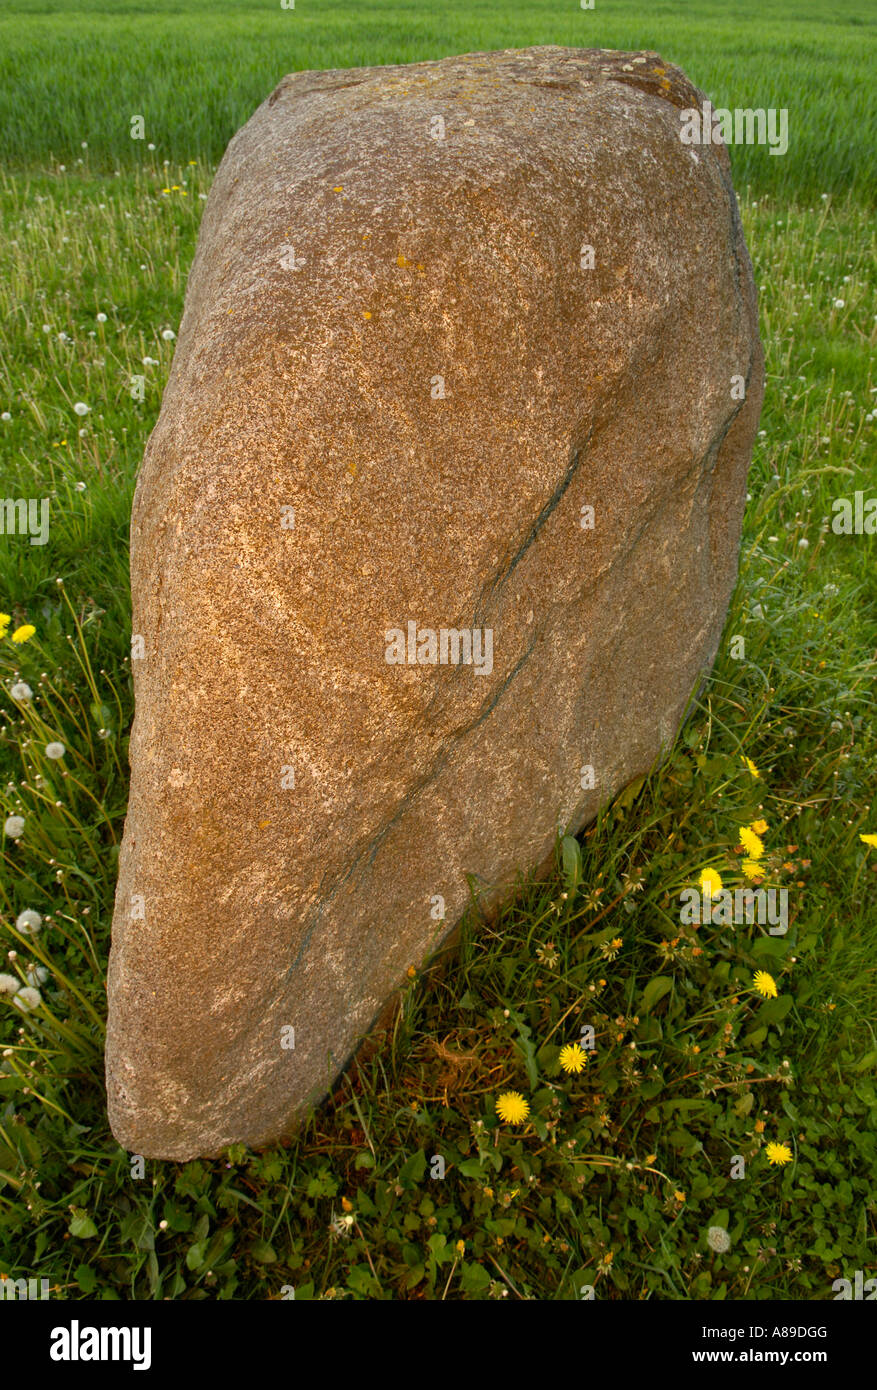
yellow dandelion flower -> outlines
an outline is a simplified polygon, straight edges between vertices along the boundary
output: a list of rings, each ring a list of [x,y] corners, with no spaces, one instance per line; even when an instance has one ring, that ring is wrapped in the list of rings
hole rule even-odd
[[[715,896],[722,892],[723,888],[721,876],[715,869],[707,868],[702,871],[700,879],[701,891],[704,895]]]
[[[765,868],[757,860],[747,857],[742,860],[742,871],[747,877],[755,879],[765,877]]]
[[[753,761],[744,755],[740,755],[744,764],[750,773],[752,777],[758,779],[761,775]]]
[[[771,1142],[766,1145],[766,1155],[769,1163],[773,1165],[782,1165],[786,1164],[792,1160],[792,1152],[788,1145]]]
[[[559,1055],[559,1064],[566,1073],[580,1073],[585,1067],[587,1063],[587,1057],[581,1046],[577,1043],[564,1046]]]
[[[778,993],[776,984],[772,976],[767,971],[757,971],[753,980],[753,986],[755,990],[765,998],[776,998]]]
[[[456,1252],[460,1256],[464,1255],[465,1249],[465,1241],[459,1238],[455,1245]]]
[[[859,838],[867,845],[873,847],[877,848],[877,834],[860,834]],[[2,620],[3,615],[0,615],[0,622]]]
[[[686,1201],[686,1194],[680,1190],[676,1190],[674,1193],[674,1197],[678,1202],[683,1203]]]
[[[759,835],[764,835],[768,829],[768,823],[762,819],[758,819],[751,823],[750,828],[753,832]]]
[[[520,1124],[525,1121],[529,1113],[529,1104],[520,1093],[513,1091],[501,1093],[496,1102],[496,1113],[501,1121],[511,1124]]]
[[[30,625],[24,625],[16,629],[12,636],[12,642],[20,644],[25,643],[34,635],[36,630],[34,626]]]
[[[739,840],[750,858],[756,860],[761,858],[764,853],[764,846],[760,837],[748,826],[740,827],[739,834]]]

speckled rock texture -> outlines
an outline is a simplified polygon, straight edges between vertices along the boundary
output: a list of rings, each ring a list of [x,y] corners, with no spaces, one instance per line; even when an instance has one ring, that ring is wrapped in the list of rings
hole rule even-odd
[[[288,75],[229,144],[205,208],[171,375],[138,480],[131,529],[135,695],[130,803],[120,864],[109,975],[107,1078],[112,1132],[129,1151],[169,1160],[215,1155],[233,1141],[258,1146],[285,1135],[326,1092],[411,966],[422,963],[467,907],[470,878],[491,905],[552,854],[558,828],[579,830],[616,791],[654,764],[715,657],[736,576],[746,477],[764,387],[754,290],[724,146],[683,144],[680,112],[704,102],[682,73],[655,55],[536,47],[402,66]]]

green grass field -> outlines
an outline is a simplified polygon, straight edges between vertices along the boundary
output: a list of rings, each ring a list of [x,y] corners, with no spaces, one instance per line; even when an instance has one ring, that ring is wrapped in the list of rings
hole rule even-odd
[[[869,0],[839,0],[803,7],[786,0],[655,0],[595,0],[594,10],[581,10],[578,0],[539,0],[515,7],[489,0],[454,6],[392,0],[297,0],[294,10],[281,9],[279,0],[156,0],[147,7],[138,0],[54,0],[9,0],[0,12],[0,162],[7,167],[75,167],[86,141],[85,169],[101,173],[143,162],[143,146],[130,138],[131,116],[143,115],[146,142],[156,145],[156,158],[185,163],[192,156],[215,165],[231,137],[287,71],[417,61],[463,52],[542,44],[654,50],[682,66],[716,106],[788,108],[791,146],[784,157],[765,158],[765,151],[746,146],[733,151],[736,184],[786,195],[855,192],[873,199],[877,185],[877,99],[873,82],[877,13]]]
[[[790,3],[533,5],[511,11],[489,1],[457,7],[298,0],[294,12],[262,3],[42,4],[11,0],[0,14],[0,488],[5,498],[51,497],[51,535],[45,547],[5,534],[0,542],[0,849],[0,1274],[50,1279],[55,1299],[298,1299],[578,1299],[589,1286],[598,1299],[833,1299],[832,1280],[877,1272],[877,1029],[877,848],[876,762],[877,539],[832,530],[835,499],[876,496],[874,6],[837,2],[824,19]],[[791,144],[785,157],[755,146],[730,151],[758,287],[768,386],[750,479],[739,579],[716,669],[669,760],[560,850],[554,879],[522,882],[518,898],[489,925],[472,912],[457,944],[410,982],[395,1027],[357,1060],[295,1141],[259,1155],[237,1148],[216,1162],[136,1164],[107,1131],[102,1065],[104,982],[119,841],[125,816],[131,695],[127,531],[134,476],[160,404],[211,171],[232,134],[287,70],[410,60],[533,43],[656,49],[682,66],[717,105],[787,107]],[[762,885],[789,890],[789,933],[772,937],[765,925],[679,924],[679,892],[712,869],[728,888],[754,881],[740,848],[751,825],[763,822]],[[579,1074],[559,1064],[584,1019],[595,1023],[595,1049]],[[502,1123],[495,1104],[509,1090],[529,1102],[525,1123]],[[129,139],[132,115],[145,115],[147,141]]]

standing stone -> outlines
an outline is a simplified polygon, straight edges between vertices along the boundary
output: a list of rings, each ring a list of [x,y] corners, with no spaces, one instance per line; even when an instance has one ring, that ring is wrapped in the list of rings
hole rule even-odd
[[[682,73],[655,55],[538,47],[391,67],[288,75],[228,146],[205,209],[171,375],[138,481],[131,527],[135,696],[130,803],[122,850],[110,957],[107,1074],[111,1128],[126,1149],[165,1160],[214,1155],[233,1141],[258,1146],[285,1134],[326,1091],[411,965],[420,965],[463,913],[472,879],[491,904],[552,852],[558,827],[578,831],[617,790],[652,766],[714,658],[736,574],[747,471],[764,385],[753,281],[723,145],[685,143],[683,112],[704,102]]]

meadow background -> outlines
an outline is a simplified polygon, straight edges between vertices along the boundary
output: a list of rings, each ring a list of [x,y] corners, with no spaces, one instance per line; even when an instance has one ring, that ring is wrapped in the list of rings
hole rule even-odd
[[[830,1299],[834,1278],[876,1274],[877,850],[860,837],[877,834],[874,676],[877,672],[877,539],[831,531],[833,499],[875,494],[875,5],[844,0],[805,9],[794,0],[655,2],[443,4],[298,0],[292,12],[258,0],[62,3],[5,0],[0,26],[0,494],[52,498],[50,543],[0,536],[0,702],[0,1238],[0,1274],[51,1279],[52,1298],[317,1299],[575,1299],[589,1286],[599,1299]],[[226,142],[287,71],[422,59],[534,43],[656,50],[681,66],[716,105],[787,107],[791,148],[779,159],[760,146],[730,150],[759,295],[768,387],[750,478],[739,581],[713,677],[664,766],[620,796],[578,840],[559,846],[556,876],[538,884],[524,878],[517,899],[490,925],[471,912],[456,944],[409,981],[396,1024],[351,1066],[296,1140],[258,1155],[237,1147],[218,1161],[137,1166],[107,1132],[102,1067],[104,984],[118,846],[124,820],[131,699],[127,532],[133,481],[167,378],[203,202]],[[763,821],[763,885],[789,888],[790,932],[771,938],[765,926],[680,925],[679,892],[711,868],[728,888],[747,883],[740,830]],[[579,1074],[559,1065],[584,1021],[596,1025],[596,1048]],[[496,1099],[511,1089],[529,1102],[525,1123],[501,1122]],[[145,116],[146,140],[129,138],[132,115]],[[760,970],[774,982],[776,998],[753,987]],[[769,1162],[770,1145],[785,1146],[789,1162]],[[745,1157],[745,1178],[730,1177],[734,1155]],[[432,1178],[433,1154],[445,1158],[445,1178]]]

